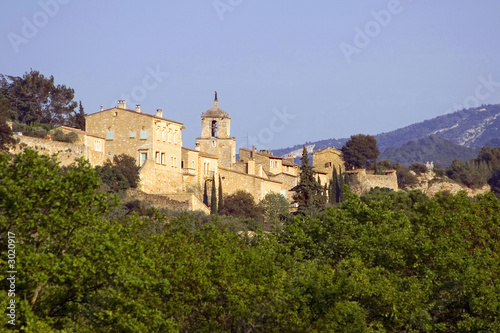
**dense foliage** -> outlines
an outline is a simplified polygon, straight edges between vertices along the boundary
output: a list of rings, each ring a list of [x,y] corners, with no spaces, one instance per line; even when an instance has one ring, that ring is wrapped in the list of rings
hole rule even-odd
[[[309,165],[309,159],[306,147],[304,146],[301,160],[300,175],[299,183],[291,190],[295,192],[293,196],[294,202],[298,204],[298,213],[309,215],[313,215],[325,208],[326,200],[324,190],[319,181],[314,178],[314,172],[312,166]]]
[[[377,159],[380,154],[375,137],[370,135],[358,134],[350,137],[350,138],[342,148],[343,158],[347,168],[365,168],[376,165]]]
[[[184,213],[172,216],[153,210],[142,216],[137,213],[116,216],[117,199],[99,190],[100,182],[96,172],[83,160],[64,170],[53,159],[28,150],[24,154],[11,157],[0,154],[0,206],[1,262],[4,267],[7,256],[4,236],[9,231],[16,234],[16,329],[31,332],[373,332],[499,332],[500,326],[500,201],[490,194],[472,200],[463,193],[428,198],[420,192],[395,192],[377,189],[362,197],[347,194],[343,204],[328,208],[315,217],[299,215],[286,223],[280,233],[257,234],[252,238],[231,231],[220,223],[221,216],[208,217],[193,213]],[[4,269],[1,273],[0,306],[6,309],[8,287]],[[1,326],[8,328],[4,318]]]
[[[137,167],[135,158],[125,154],[118,155],[115,155],[112,162],[108,160],[103,166],[98,166],[95,168],[102,182],[104,191],[116,193],[120,193],[130,188],[136,188],[139,181],[139,167]]]

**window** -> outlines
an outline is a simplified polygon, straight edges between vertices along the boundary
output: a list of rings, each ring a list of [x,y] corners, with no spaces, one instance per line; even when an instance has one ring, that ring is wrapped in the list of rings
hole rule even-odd
[[[130,133],[130,138],[135,138],[135,133],[136,132],[132,131]]]
[[[165,153],[161,153],[161,164],[164,165],[165,165]]]
[[[216,147],[216,142],[217,141],[213,140],[211,142],[212,147]]]
[[[113,140],[114,138],[114,132],[110,130],[108,130],[106,136],[106,140]]]
[[[155,154],[155,159],[156,163],[160,163],[160,153],[157,151]]]
[[[146,140],[147,138],[147,130],[141,130],[140,135],[140,139],[142,140]]]
[[[325,163],[325,168],[328,168],[332,166],[332,162],[329,162]]]
[[[181,168],[184,168],[184,161],[181,161]]]
[[[165,142],[166,140],[166,131],[164,127],[161,132],[162,141]]]
[[[140,155],[140,166],[144,166],[142,165],[146,162],[147,158],[147,152],[141,152]]]
[[[172,140],[171,137],[171,131],[170,130],[166,130],[168,131],[167,136],[167,140],[170,144]]]
[[[114,112],[113,116],[116,117],[117,117],[118,113],[119,112]]]
[[[171,157],[171,167],[174,167],[174,157]]]

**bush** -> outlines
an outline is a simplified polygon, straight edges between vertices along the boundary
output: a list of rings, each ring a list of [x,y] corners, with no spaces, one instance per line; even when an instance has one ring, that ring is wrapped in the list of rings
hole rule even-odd
[[[41,127],[31,127],[33,128],[29,128],[23,132],[23,135],[31,137],[41,138],[45,138],[47,136],[48,132],[47,130]]]
[[[410,170],[413,171],[418,174],[426,173],[428,170],[425,164],[418,162],[413,162],[409,167]]]
[[[65,133],[59,129],[57,129],[51,136],[53,140],[62,142],[73,143],[78,139],[78,137],[77,133],[73,132]]]
[[[395,164],[394,167],[395,168],[397,172],[397,176],[398,186],[400,188],[406,188],[410,186],[415,185],[418,181],[417,177],[407,168],[401,164]]]
[[[225,215],[236,217],[248,217],[260,221],[262,220],[262,212],[261,208],[256,205],[253,196],[249,193],[241,190],[233,194],[226,196],[224,199],[224,206],[220,213],[220,214]]]

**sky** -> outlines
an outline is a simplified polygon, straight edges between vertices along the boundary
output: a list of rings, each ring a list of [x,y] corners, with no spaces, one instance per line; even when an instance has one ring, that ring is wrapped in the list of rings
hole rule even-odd
[[[468,107],[500,103],[500,24],[498,20],[500,2],[496,0],[470,1],[393,0],[347,1],[323,0],[304,1],[276,0],[145,0],[141,1],[117,0],[42,0],[38,1],[2,1],[0,15],[0,74],[21,76],[32,68],[75,90],[75,100],[81,101],[87,114],[116,106],[119,99],[127,99],[127,108],[133,109],[139,103],[143,112],[153,114],[160,107],[165,118],[184,123],[183,145],[192,148],[201,130],[201,114],[213,106],[214,91],[218,92],[219,107],[231,114],[231,132],[240,148],[254,145],[259,149],[276,149],[328,138],[342,138],[361,133],[375,135]]]

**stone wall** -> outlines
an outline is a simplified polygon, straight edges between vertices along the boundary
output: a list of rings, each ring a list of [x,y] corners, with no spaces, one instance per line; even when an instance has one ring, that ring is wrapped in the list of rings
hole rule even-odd
[[[15,154],[21,153],[24,148],[28,147],[39,152],[39,154],[48,155],[57,154],[58,160],[63,167],[74,163],[76,158],[82,157],[88,159],[92,166],[103,165],[108,158],[105,156],[104,152],[100,152],[92,150],[81,144],[62,142],[39,138],[30,137],[26,136],[14,135],[14,138],[18,140],[18,142],[10,151]]]
[[[282,184],[278,181],[274,181],[260,177],[239,172],[219,167],[219,172],[222,178],[222,186],[225,195],[229,195],[241,190],[251,193],[254,197],[255,201],[258,202],[264,198],[265,194],[271,192],[280,193]]]
[[[178,210],[189,210],[189,205],[188,200],[182,201],[174,200],[165,195],[154,194],[146,193],[137,189],[128,189],[126,194],[128,198],[141,200],[149,203],[157,208],[166,208]]]
[[[179,172],[173,171],[167,166],[155,163],[155,161],[148,159],[144,164],[139,171],[140,182],[138,188],[142,191],[148,193],[155,193],[160,194],[176,192],[184,190],[183,175]]]
[[[358,169],[356,170],[348,171],[345,173],[352,176],[355,178],[356,184],[351,184],[350,187],[352,192],[359,194],[364,194],[370,191],[371,189],[379,187],[380,188],[388,188],[395,191],[398,191],[397,175],[396,171],[392,170],[388,170],[385,175],[368,174],[365,169]]]

